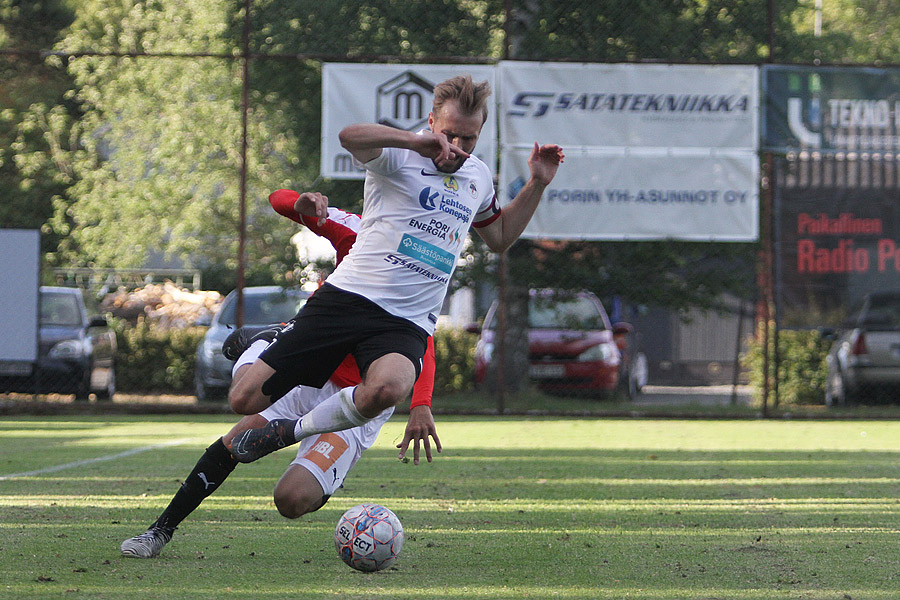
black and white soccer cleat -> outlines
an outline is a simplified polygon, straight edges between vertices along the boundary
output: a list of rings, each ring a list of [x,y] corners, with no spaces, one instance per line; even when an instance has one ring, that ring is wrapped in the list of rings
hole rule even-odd
[[[222,348],[223,355],[229,360],[233,361],[237,360],[246,349],[255,342],[259,340],[264,340],[270,342],[275,339],[279,332],[284,328],[285,324],[281,324],[268,326],[248,326],[239,328],[230,333],[223,343]]]

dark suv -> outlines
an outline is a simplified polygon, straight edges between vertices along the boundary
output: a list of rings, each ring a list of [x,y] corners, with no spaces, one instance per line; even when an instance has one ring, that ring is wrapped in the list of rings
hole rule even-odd
[[[15,374],[7,373],[0,375],[0,392],[50,393],[74,393],[76,400],[87,400],[92,392],[101,400],[111,400],[115,392],[115,364],[116,338],[102,315],[89,318],[81,289],[45,286],[40,288],[39,301],[39,346],[37,363],[25,365],[24,371]]]

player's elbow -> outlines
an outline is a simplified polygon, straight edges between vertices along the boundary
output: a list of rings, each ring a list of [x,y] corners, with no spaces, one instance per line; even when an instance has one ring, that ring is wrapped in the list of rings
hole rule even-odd
[[[508,236],[504,227],[503,218],[503,213],[492,223],[484,227],[479,228],[475,230],[486,244],[490,251],[497,253],[501,253],[507,249],[515,239],[507,240]]]
[[[502,235],[488,236],[484,236],[484,240],[489,249],[493,252],[498,254],[504,252],[512,245],[512,241],[507,242]]]
[[[294,204],[300,195],[298,192],[286,189],[278,189],[270,194],[268,198],[271,206],[280,214],[284,214],[288,210],[293,208]]]
[[[506,251],[513,244],[511,243],[499,242],[495,244],[488,244],[489,249],[493,252],[499,254]]]
[[[358,136],[357,131],[358,127],[354,125],[350,125],[343,128],[338,135],[341,146],[352,153],[357,148],[357,144],[355,142]]]

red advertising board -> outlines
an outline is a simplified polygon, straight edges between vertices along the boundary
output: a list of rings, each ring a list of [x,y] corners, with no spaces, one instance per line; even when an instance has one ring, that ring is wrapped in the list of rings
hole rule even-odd
[[[842,167],[857,170],[853,185],[828,183],[814,179],[803,186],[785,176],[776,185],[777,289],[782,323],[786,326],[809,327],[839,324],[849,306],[867,292],[900,288],[900,187],[881,176],[885,170],[855,162]],[[804,167],[783,162],[780,172],[785,173]],[[859,177],[858,173],[867,173],[868,177]]]

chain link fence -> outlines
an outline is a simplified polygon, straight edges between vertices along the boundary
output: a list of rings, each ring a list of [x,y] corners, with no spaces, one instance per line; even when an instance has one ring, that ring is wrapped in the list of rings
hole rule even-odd
[[[3,227],[41,228],[47,268],[102,268],[185,267],[202,270],[204,284],[219,291],[261,283],[299,284],[310,272],[299,268],[289,239],[297,229],[271,212],[264,198],[273,188],[320,189],[339,207],[360,211],[363,185],[357,181],[323,180],[318,177],[324,62],[490,64],[505,60],[605,63],[748,64],[896,64],[900,55],[889,27],[900,22],[897,9],[866,1],[605,0],[562,2],[546,0],[376,0],[362,3],[336,0],[155,1],[86,2],[74,13],[63,2],[27,3],[6,0],[0,50],[2,97],[0,184],[7,199],[0,208]],[[634,396],[644,384],[738,384],[749,380],[741,361],[751,337],[763,332],[767,367],[776,375],[777,349],[768,352],[769,328],[758,326],[776,318],[773,206],[767,191],[769,171],[764,168],[760,242],[621,241],[613,242],[521,240],[503,257],[489,253],[476,241],[445,308],[449,323],[470,329],[476,383],[503,396],[533,384],[549,392],[601,397],[616,393]],[[558,357],[536,338],[553,329],[601,335],[606,342]],[[763,381],[764,395],[778,388],[778,376]]]

